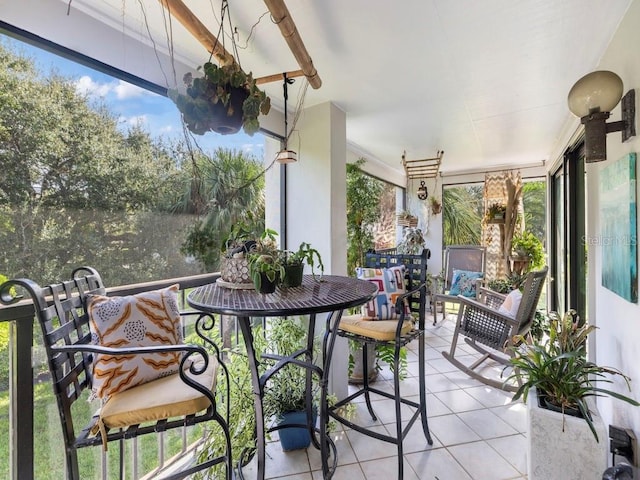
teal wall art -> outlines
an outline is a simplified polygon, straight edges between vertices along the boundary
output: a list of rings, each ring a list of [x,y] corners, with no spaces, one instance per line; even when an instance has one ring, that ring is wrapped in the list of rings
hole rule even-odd
[[[629,153],[602,169],[600,176],[599,194],[600,202],[600,216],[601,234],[598,242],[602,249],[602,285],[613,292],[630,302],[637,303],[638,295],[637,215],[636,180],[636,153]]]

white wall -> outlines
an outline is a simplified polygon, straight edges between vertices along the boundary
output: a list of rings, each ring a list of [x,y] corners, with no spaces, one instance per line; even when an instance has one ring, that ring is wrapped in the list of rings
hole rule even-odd
[[[590,323],[599,327],[595,334],[595,343],[590,355],[598,364],[617,368],[632,377],[632,391],[630,395],[640,401],[640,306],[624,300],[601,285],[602,253],[600,245],[588,245],[588,306]],[[640,0],[634,0],[597,68],[614,71],[622,78],[625,90],[636,88],[636,99],[640,93],[640,57],[637,52],[640,40]],[[620,132],[607,135],[607,161],[587,165],[587,236],[592,239],[598,238],[600,229],[599,206],[602,200],[599,196],[598,188],[601,170],[629,152],[640,152],[640,136],[634,137],[625,143],[621,142]],[[640,436],[640,408],[631,406],[618,400],[598,399],[598,407],[605,423],[634,429],[636,436]],[[620,106],[612,112],[610,121],[620,120]],[[626,394],[630,394],[621,382],[616,382],[615,389]],[[636,122],[638,122],[638,108],[636,104]]]

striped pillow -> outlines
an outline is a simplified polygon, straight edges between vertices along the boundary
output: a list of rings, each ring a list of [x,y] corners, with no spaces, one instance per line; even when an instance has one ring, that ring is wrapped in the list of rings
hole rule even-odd
[[[90,318],[89,322],[93,344],[102,346],[123,348],[130,347],[176,344],[183,342],[177,299],[179,284],[165,288],[129,296],[113,297],[91,295],[87,296],[87,307]],[[93,363],[92,399],[106,397],[178,371],[181,352],[172,352],[143,355],[127,355],[117,356],[98,354]]]

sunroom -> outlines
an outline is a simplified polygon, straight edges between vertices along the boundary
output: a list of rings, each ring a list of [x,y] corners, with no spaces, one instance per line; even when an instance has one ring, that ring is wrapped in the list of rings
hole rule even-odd
[[[612,106],[603,154],[585,150],[585,125],[570,111],[566,98],[576,81],[592,71],[613,71],[623,82],[623,96],[640,85],[640,62],[633,46],[640,44],[640,0],[492,1],[487,2],[432,0],[384,4],[380,2],[284,2],[277,0],[217,0],[208,2],[163,0],[0,0],[0,30],[3,52],[25,49],[55,77],[57,68],[91,83],[93,73],[121,88],[143,90],[149,102],[163,103],[162,110],[121,110],[113,113],[130,143],[144,144],[145,131],[175,135],[147,150],[153,158],[189,160],[194,151],[226,147],[257,154],[246,172],[246,188],[222,192],[207,204],[180,214],[165,204],[136,223],[154,234],[142,238],[124,230],[123,206],[158,198],[179,183],[172,168],[146,176],[144,160],[123,156],[133,166],[119,171],[110,163],[95,163],[111,171],[119,200],[100,190],[65,192],[65,162],[55,152],[81,156],[82,151],[68,149],[73,139],[40,135],[41,146],[20,157],[18,146],[5,144],[0,188],[3,264],[0,276],[26,277],[43,283],[65,279],[74,267],[118,265],[106,286],[124,294],[142,290],[141,283],[164,287],[180,276],[188,289],[216,281],[218,264],[206,269],[203,258],[182,250],[189,226],[241,198],[259,179],[265,202],[256,213],[287,250],[308,241],[321,254],[326,275],[349,276],[348,165],[359,165],[364,174],[383,183],[388,199],[384,249],[401,242],[404,227],[396,224],[396,216],[407,210],[416,216],[430,255],[427,273],[436,277],[443,269],[446,248],[452,244],[449,235],[448,191],[476,187],[483,212],[489,202],[482,192],[489,180],[515,174],[520,182],[543,182],[545,189],[542,239],[549,271],[545,286],[546,309],[562,312],[572,309],[597,330],[589,336],[588,360],[622,371],[631,378],[631,390],[618,380],[609,388],[640,400],[638,349],[638,271],[635,153],[640,141],[634,132],[619,133],[613,123],[635,115],[635,98]],[[456,320],[457,304],[445,321],[427,329],[427,408],[434,446],[410,437],[404,456],[404,478],[527,478],[526,408],[507,393],[470,379],[443,358],[440,351],[449,349]],[[8,364],[1,377],[3,421],[0,476],[17,479],[60,478],[65,467],[57,413],[28,306],[0,306],[0,324],[8,325],[3,345]],[[172,88],[184,94],[184,74],[198,76],[213,47],[230,53],[271,99],[271,111],[259,116],[260,132],[194,135],[180,124],[181,113],[167,96]],[[334,478],[395,478],[395,451],[348,432],[338,446],[339,463]],[[284,453],[274,441],[267,446],[266,478],[321,479],[320,453],[314,449]],[[602,421],[631,435],[640,430],[640,409],[604,396],[595,402]],[[137,478],[147,474],[183,450],[162,439],[149,461],[138,444],[127,451],[127,475]],[[26,209],[25,190],[36,200],[45,189],[40,158],[57,174],[58,196],[37,211]],[[115,478],[97,451],[84,461],[91,478]],[[330,386],[340,399],[348,393],[347,372],[333,371]],[[43,211],[37,252],[15,238],[26,238]],[[109,236],[110,248],[102,250],[90,244],[98,234]],[[416,378],[416,352],[409,350],[408,379]],[[413,176],[412,161],[437,165]],[[612,169],[621,162],[627,166],[627,177],[612,177]],[[609,452],[606,466],[633,459]],[[430,199],[440,200],[445,212],[431,214]],[[139,131],[126,127],[127,117],[142,119]],[[2,87],[6,123],[11,90]],[[283,152],[294,152],[296,162],[282,162]],[[22,184],[21,165],[33,169]],[[96,135],[89,130],[68,130],[75,135]],[[59,250],[67,254],[52,262],[47,259]],[[391,372],[383,370],[380,381],[390,382]],[[150,185],[143,187],[131,176],[138,175]],[[337,355],[347,363],[347,345]],[[20,136],[5,136],[0,129],[0,143]],[[608,453],[611,439],[599,438]],[[625,258],[611,258],[611,246]],[[168,240],[161,248],[154,243],[160,237]],[[87,167],[75,180],[93,173]],[[94,144],[96,158],[104,152]],[[617,187],[627,185],[624,198]]]

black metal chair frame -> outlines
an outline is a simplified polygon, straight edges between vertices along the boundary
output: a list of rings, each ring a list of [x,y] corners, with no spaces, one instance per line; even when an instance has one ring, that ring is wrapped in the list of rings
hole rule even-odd
[[[118,441],[120,449],[120,479],[124,476],[123,452],[125,439],[211,421],[217,422],[222,429],[226,438],[224,454],[190,466],[181,472],[162,477],[166,479],[183,478],[196,472],[225,462],[226,478],[232,479],[231,443],[227,421],[219,412],[218,407],[222,402],[228,420],[229,416],[229,395],[228,388],[222,401],[218,401],[212,392],[185,374],[185,370],[195,377],[205,372],[210,361],[211,355],[215,355],[229,386],[228,372],[222,360],[218,346],[204,334],[214,328],[215,320],[211,315],[195,312],[181,312],[181,316],[196,315],[195,331],[207,346],[181,344],[175,345],[128,348],[112,348],[92,345],[86,301],[87,293],[105,294],[106,290],[98,272],[90,267],[80,267],[73,271],[71,279],[43,287],[28,279],[13,279],[0,285],[0,300],[6,305],[19,301],[22,297],[16,294],[19,286],[30,294],[34,306],[36,318],[41,326],[54,393],[56,398],[65,445],[67,479],[80,479],[77,450],[81,448],[103,445],[103,440],[107,442]],[[91,434],[100,419],[97,414],[76,434],[72,409],[73,403],[81,398],[84,391],[91,388],[92,362],[95,354],[126,355],[136,354],[140,355],[163,352],[183,352],[179,372],[182,381],[202,394],[209,400],[210,405],[205,411],[183,417],[169,418],[142,425],[132,425],[127,428],[108,430],[104,439],[101,434]],[[193,355],[204,359],[201,367],[196,367]]]
[[[427,248],[420,255],[398,254],[393,250],[380,252],[368,252],[365,257],[365,267],[381,268],[405,265],[406,292],[397,299],[395,308],[399,316],[394,340],[382,341],[344,331],[337,326],[337,335],[353,340],[362,344],[364,380],[359,390],[328,408],[328,416],[356,431],[374,438],[397,445],[398,457],[398,479],[403,479],[403,441],[416,420],[420,417],[424,434],[429,445],[433,444],[428,425],[426,406],[424,333],[425,329],[426,285],[427,260],[431,254]],[[368,348],[375,348],[377,344],[394,347],[393,372],[399,371],[401,349],[417,338],[418,343],[419,383],[419,403],[401,396],[399,375],[394,375],[394,392],[390,393],[377,388],[369,383],[367,362],[366,361]],[[342,406],[363,395],[370,415],[375,422],[377,418],[372,407],[370,394],[372,393],[395,401],[396,435],[384,435],[357,424],[340,415]],[[402,334],[402,328],[405,321],[405,302],[408,302],[411,313],[416,314],[418,321],[408,333]],[[416,409],[403,429],[403,419],[401,413],[401,404],[408,405]],[[326,368],[329,368],[334,345],[331,341],[324,349],[327,360]]]
[[[452,245],[447,247],[444,252],[443,272],[443,276],[438,276],[434,279],[442,285],[442,289],[432,294],[431,301],[432,313],[434,317],[433,323],[434,327],[437,323],[438,306],[441,305],[442,309],[442,320],[446,320],[446,303],[459,303],[459,297],[448,293],[452,286],[453,272],[454,269],[472,270],[486,272],[486,248],[475,245]],[[456,254],[463,255],[461,259],[456,258]],[[478,287],[484,280],[479,280]]]
[[[549,267],[545,267],[541,270],[530,272],[526,275],[523,286],[523,296],[515,318],[509,316],[499,312],[499,307],[507,296],[485,288],[480,288],[478,294],[478,300],[464,297],[459,298],[460,305],[456,325],[449,352],[442,351],[442,355],[454,365],[469,375],[485,384],[507,391],[515,392],[518,387],[483,375],[476,370],[486,361],[490,359],[505,366],[510,365],[509,360],[514,354],[512,347],[517,344],[517,339],[528,333],[534,320],[537,307],[547,273]],[[455,357],[459,335],[464,337],[465,343],[480,353],[481,357],[470,365],[465,365]]]

